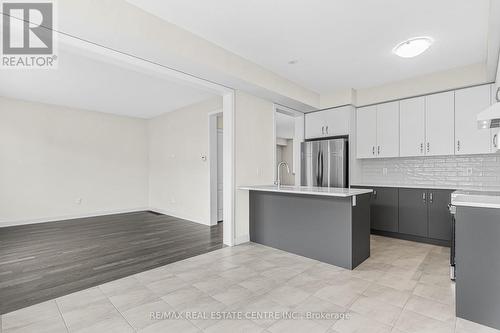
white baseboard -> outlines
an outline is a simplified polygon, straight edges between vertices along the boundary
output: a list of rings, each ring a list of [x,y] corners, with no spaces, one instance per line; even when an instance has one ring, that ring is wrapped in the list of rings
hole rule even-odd
[[[0,227],[4,227],[31,224],[44,223],[65,220],[74,220],[84,218],[102,216],[117,214],[130,213],[134,212],[147,211],[149,210],[149,207],[139,207],[139,208],[119,210],[97,211],[97,212],[82,214],[67,215],[47,217],[41,218],[32,219],[10,220],[0,220]]]
[[[158,213],[162,214],[167,215],[181,219],[188,220],[188,221],[198,223],[203,225],[210,226],[210,224],[199,220],[195,218],[188,216],[169,211],[161,208],[153,207],[149,207],[148,210]]]
[[[250,241],[250,237],[249,234],[245,234],[247,235],[243,235],[236,237],[235,238],[234,244],[236,245],[245,244],[243,243],[248,243]]]

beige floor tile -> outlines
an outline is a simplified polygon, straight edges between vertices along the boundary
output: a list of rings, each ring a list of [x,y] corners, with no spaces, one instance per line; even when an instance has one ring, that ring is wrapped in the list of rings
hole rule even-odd
[[[172,276],[165,279],[156,281],[148,284],[145,286],[149,289],[154,293],[159,296],[163,296],[174,291],[188,286],[188,284],[183,280],[175,276]]]
[[[44,324],[52,323],[56,326],[58,321],[64,324],[55,300],[51,300],[28,307],[2,315],[1,323],[3,332],[10,330],[19,330],[24,327],[28,328],[39,326],[44,326],[39,323],[46,323]]]
[[[340,333],[362,333],[366,332],[373,333],[390,333],[392,328],[391,326],[381,323],[369,318],[359,314],[355,313],[351,313],[349,317],[345,319],[341,319],[336,322],[332,327],[332,329]]]
[[[240,307],[236,310],[243,312],[248,313],[251,320],[260,326],[266,328],[270,326],[280,319],[274,316],[264,316],[264,314],[278,313],[280,314],[285,313],[291,311],[290,307],[281,304],[276,302],[269,298],[264,295],[253,298],[244,304],[240,304]]]
[[[228,287],[223,291],[218,293],[213,294],[212,297],[218,301],[226,305],[230,305],[241,302],[252,297],[253,293],[249,290],[241,286],[237,285],[233,285]]]
[[[238,285],[243,287],[251,291],[257,295],[266,293],[278,286],[278,283],[271,279],[265,277],[261,275],[255,275],[238,283]]]
[[[329,327],[325,327],[317,322],[312,320],[282,320],[278,321],[268,328],[268,331],[272,333],[301,333],[305,332],[316,333],[326,332]]]
[[[74,332],[81,333],[94,333],[98,332],[115,333],[133,333],[135,332],[131,326],[128,323],[120,314],[115,313],[103,319],[96,322],[91,323],[80,329]]]
[[[380,301],[374,298],[364,296],[360,296],[351,306],[349,309],[360,314],[388,325],[393,326],[397,320],[403,309],[399,307],[386,303]]]
[[[219,276],[217,277],[209,278],[203,281],[198,282],[193,284],[193,286],[210,295],[216,294],[217,293],[222,292],[227,289],[227,287],[231,285],[233,283],[229,280]]]
[[[137,331],[139,333],[191,333],[202,332],[197,327],[187,320],[162,320]]]
[[[152,318],[152,313],[161,312],[170,312],[175,310],[172,307],[160,299],[159,301],[157,301],[145,304],[132,308],[121,313],[122,315],[133,328],[137,330],[144,328],[155,323],[156,322],[154,318]]]
[[[500,333],[500,330],[499,330],[489,327],[472,322],[461,318],[457,318],[456,325],[456,333]]]
[[[62,313],[68,312],[85,306],[91,303],[101,300],[105,300],[107,299],[105,295],[98,287],[94,287],[81,291],[70,294],[56,299],[59,308]]]
[[[400,307],[404,306],[411,295],[410,291],[403,291],[392,288],[374,283],[366,289],[363,293],[363,295],[377,300],[386,303],[396,306]]]
[[[259,275],[257,274],[259,273],[255,271],[246,267],[236,267],[238,268],[231,269],[226,271],[219,274],[219,276],[228,280],[232,283],[238,283],[250,277]]]
[[[141,285],[137,287],[124,291],[122,293],[109,296],[109,299],[114,306],[120,311],[122,312],[134,307],[144,304],[160,300],[158,296],[149,289]]]
[[[422,333],[426,332],[439,333],[450,333],[454,332],[455,325],[454,321],[452,322],[445,322],[428,317],[406,309],[404,309],[396,323],[395,327],[405,332],[410,333]]]
[[[291,307],[295,306],[299,304],[305,300],[310,294],[300,289],[293,287],[288,286],[284,286],[271,291],[266,296],[272,300],[280,304]]]
[[[360,293],[352,290],[340,288],[336,286],[329,285],[317,291],[314,296],[325,300],[340,306],[345,307],[349,307],[356,299],[360,297]]]
[[[447,287],[442,287],[435,285],[431,285],[420,283],[418,283],[413,292],[413,294],[439,302],[452,305],[455,304],[455,296],[454,285]]]
[[[451,321],[455,320],[455,308],[453,305],[441,303],[425,298],[419,296],[413,295],[408,301],[404,308],[412,311],[438,320],[445,321]]]
[[[73,308],[69,311],[62,311],[62,314],[67,327],[70,332],[75,332],[83,329],[97,322],[102,321],[114,316],[119,315],[119,313],[110,301],[106,298],[79,306],[78,308]]]
[[[203,332],[210,333],[260,333],[265,329],[249,320],[222,320],[212,325],[207,328],[203,330]]]
[[[185,306],[195,301],[200,298],[208,296],[204,292],[192,286],[188,286],[183,288],[176,290],[166,295],[161,297],[163,300],[176,309],[181,309]]]
[[[347,311],[347,309],[341,306],[332,303],[314,296],[311,296],[292,309],[294,312],[298,312],[302,316],[307,319],[313,319],[317,323],[326,328],[331,327],[341,315],[344,315]],[[320,314],[325,314],[329,317],[321,317]]]

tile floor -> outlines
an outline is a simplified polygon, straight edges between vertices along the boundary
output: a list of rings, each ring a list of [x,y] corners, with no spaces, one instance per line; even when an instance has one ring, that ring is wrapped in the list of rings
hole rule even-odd
[[[445,248],[376,236],[372,236],[372,256],[354,271],[347,270],[288,253],[252,243],[230,248],[225,248],[141,273],[16,311],[1,316],[1,332],[191,332],[259,332],[274,333],[287,332],[328,333],[367,332],[392,332],[396,333],[437,332],[477,333],[498,331],[454,317],[454,286],[448,278],[449,250]],[[294,314],[295,318],[257,317],[256,310],[276,314]],[[296,316],[307,313],[326,314],[326,318],[303,319]],[[217,316],[242,314],[249,317],[241,319],[209,317],[212,312]],[[163,313],[177,313],[185,317],[175,319],[160,319]],[[205,312],[206,318],[200,318]]]

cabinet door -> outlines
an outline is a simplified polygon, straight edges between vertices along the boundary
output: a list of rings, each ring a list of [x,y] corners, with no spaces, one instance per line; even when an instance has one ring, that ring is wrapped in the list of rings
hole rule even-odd
[[[376,129],[377,136],[377,157],[395,157],[399,156],[399,101],[395,102],[385,103],[377,106],[377,131]]]
[[[356,150],[357,158],[375,158],[376,149],[377,131],[376,133],[377,111],[377,106],[369,106],[356,109]]]
[[[424,237],[428,237],[428,225],[427,202],[428,195],[427,190],[422,189],[408,189],[399,189],[399,232],[405,234]]]
[[[325,126],[325,130],[326,136],[340,136],[349,135],[349,126],[351,114],[352,106],[346,106],[328,110],[322,111],[320,112],[323,116]]]
[[[429,190],[428,207],[428,229],[430,238],[451,241],[451,223],[452,219],[447,205],[451,202],[451,193],[454,191],[448,190]]]
[[[371,212],[371,229],[383,231],[398,232],[398,188],[373,188],[374,191],[372,195]]]
[[[324,136],[324,120],[322,115],[321,112],[313,112],[311,113],[307,113],[305,116],[305,138],[308,139],[312,138],[316,138]]]
[[[425,154],[425,97],[419,97],[417,98],[408,99],[400,101],[400,157],[421,156]]]
[[[430,156],[443,155],[454,155],[455,111],[455,104],[454,91],[426,96],[426,145],[425,147],[426,155]]]
[[[490,138],[491,131],[486,129],[478,129],[476,116],[481,111],[485,109],[490,105],[491,99],[491,89],[490,85],[479,86],[455,91],[455,134],[456,138],[455,147],[455,153],[459,155],[468,154],[479,154],[490,153],[491,149]]]

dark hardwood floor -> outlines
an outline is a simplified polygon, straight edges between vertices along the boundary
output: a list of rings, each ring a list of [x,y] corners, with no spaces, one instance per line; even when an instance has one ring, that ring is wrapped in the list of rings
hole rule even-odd
[[[64,221],[0,228],[0,314],[6,313],[133,274],[204,253],[223,247],[222,240],[222,224],[210,227],[168,216],[149,212],[138,212]]]

